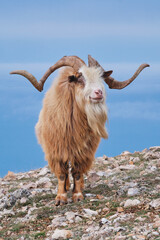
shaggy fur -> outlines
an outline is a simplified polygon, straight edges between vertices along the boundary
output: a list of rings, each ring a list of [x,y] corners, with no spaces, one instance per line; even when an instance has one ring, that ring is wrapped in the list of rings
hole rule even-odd
[[[102,103],[94,103],[90,101],[89,96],[90,92],[95,85],[97,79],[101,88],[104,88],[102,79],[100,69],[93,68],[89,71],[89,67],[80,68],[85,80],[85,85],[73,82],[69,82],[68,77],[74,74],[72,68],[66,67],[61,72],[58,78],[54,81],[52,86],[46,94],[44,99],[43,106],[39,116],[39,120],[35,128],[38,140],[42,147],[45,154],[45,159],[48,161],[51,171],[55,173],[57,177],[63,174],[68,174],[68,164],[71,163],[72,171],[74,173],[78,173],[82,174],[87,172],[90,168],[94,159],[95,153],[100,141],[100,137],[107,138],[107,133],[105,127],[105,123],[107,118],[107,114],[105,104],[105,97]]]

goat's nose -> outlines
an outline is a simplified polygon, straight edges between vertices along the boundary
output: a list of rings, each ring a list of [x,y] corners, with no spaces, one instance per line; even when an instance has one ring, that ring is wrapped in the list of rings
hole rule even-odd
[[[94,91],[96,95],[100,96],[104,95],[103,94],[102,90],[98,89]]]

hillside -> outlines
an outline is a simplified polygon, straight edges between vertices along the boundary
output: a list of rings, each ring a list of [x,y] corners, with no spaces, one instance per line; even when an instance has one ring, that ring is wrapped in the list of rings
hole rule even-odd
[[[72,203],[71,196],[71,191],[68,193],[69,201],[67,205],[57,207],[54,205],[57,188],[57,179],[50,172],[48,166],[35,170],[17,174],[10,172],[4,178],[0,178],[0,239],[45,239],[49,240],[54,239],[80,239],[84,240],[105,239],[134,239],[138,240],[143,239],[160,239],[160,147],[152,147],[149,149],[145,149],[141,152],[131,153],[127,151],[116,157],[109,157],[105,156],[97,158],[93,167],[89,173],[85,178],[85,188],[84,192],[85,198],[82,202]]]

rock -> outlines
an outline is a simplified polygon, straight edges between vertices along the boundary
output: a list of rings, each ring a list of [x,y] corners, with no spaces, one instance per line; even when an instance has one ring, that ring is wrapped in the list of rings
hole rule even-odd
[[[119,169],[122,170],[132,170],[136,168],[136,166],[134,165],[123,165],[119,166]]]
[[[99,179],[100,181],[100,178],[97,173],[91,173],[88,178],[88,180],[90,183],[97,182]]]
[[[83,209],[83,210],[89,217],[93,216],[98,215],[98,212],[96,211],[94,211],[90,209]]]
[[[52,185],[51,180],[47,177],[44,177],[40,178],[36,183],[38,188],[39,187],[43,187],[50,188]]]
[[[160,198],[159,198],[157,199],[156,199],[150,202],[149,205],[151,207],[155,209],[159,209],[160,207]]]
[[[51,225],[48,226],[48,228],[52,229],[53,228],[61,226],[67,226],[66,219],[66,218],[62,216],[58,216],[56,217],[52,220]]]
[[[53,234],[52,237],[52,239],[58,239],[62,238],[63,239],[67,239],[73,236],[72,232],[69,230],[64,230],[56,229]]]
[[[149,160],[158,159],[159,157],[159,152],[147,152],[147,153],[143,155],[143,157],[145,160]]]
[[[97,225],[97,226],[90,225],[92,226],[89,226],[86,230],[86,232],[91,232],[89,233],[96,231],[97,231],[101,228]]]
[[[37,188],[37,184],[35,183],[31,183],[33,182],[27,184],[25,185],[21,185],[26,189],[32,189]]]
[[[7,194],[7,195],[0,199],[0,209],[8,208],[9,207],[13,207],[11,206],[15,205],[16,201],[22,198],[23,197],[29,197],[31,194],[28,190],[24,189],[19,189],[17,190],[12,193]]]
[[[114,229],[114,232],[126,231],[126,228],[124,227],[118,227]]]
[[[126,181],[125,186],[128,186],[128,188],[135,188],[138,184],[135,182],[127,182]]]
[[[8,171],[8,174],[3,178],[6,179],[15,179],[16,177],[15,173],[10,171]]]
[[[28,198],[31,194],[31,192],[29,190],[25,189],[20,189],[16,190],[14,193],[13,191],[13,195],[18,199],[21,199],[23,197],[27,197]]]
[[[129,188],[127,194],[128,196],[132,196],[139,195],[139,189],[137,188]]]
[[[152,234],[152,236],[160,236],[158,232],[157,231],[153,231]]]
[[[106,172],[100,171],[98,171],[97,174],[98,176],[103,177],[101,176],[106,176]]]
[[[150,170],[152,171],[156,171],[157,169],[157,167],[155,166],[151,166]]]
[[[92,198],[96,196],[95,194],[87,193],[84,195],[88,198]]]
[[[21,197],[20,203],[23,204],[27,202],[27,198],[23,197],[22,199]]]
[[[140,161],[140,158],[138,157],[134,157],[136,158],[132,158],[133,163],[136,163]]]
[[[141,202],[137,199],[131,200],[133,199],[129,199],[127,200],[126,200],[124,204],[124,208],[131,207],[133,207],[139,205]]]
[[[100,224],[103,225],[108,222],[107,218],[103,218],[100,220]]]
[[[122,196],[126,194],[128,187],[129,186],[123,186],[119,188],[116,192],[116,193],[118,196]]]
[[[43,176],[50,172],[48,168],[49,167],[46,167],[42,168],[38,175],[39,176]]]
[[[77,223],[82,221],[82,218],[78,216],[75,217],[75,222]]]
[[[105,161],[108,160],[108,156],[104,155],[103,154],[103,158]]]
[[[152,146],[154,147],[150,147],[149,150],[156,152],[158,152],[156,151],[160,152],[160,146]]]
[[[123,156],[130,155],[132,154],[128,151],[125,151],[120,154]]]
[[[121,207],[117,207],[117,212],[122,213],[120,212],[124,212],[124,209]]]
[[[71,223],[73,223],[75,219],[76,214],[73,212],[66,212],[65,215],[67,220]]]

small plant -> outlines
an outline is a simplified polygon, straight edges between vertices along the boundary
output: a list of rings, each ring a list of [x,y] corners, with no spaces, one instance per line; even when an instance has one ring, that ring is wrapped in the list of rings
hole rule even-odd
[[[19,232],[21,229],[25,228],[25,225],[24,225],[20,223],[17,223],[19,224],[15,224],[12,228],[11,231],[15,232]]]
[[[44,232],[39,232],[35,234],[34,237],[35,239],[42,238],[43,236],[43,239],[46,235],[46,233]]]

